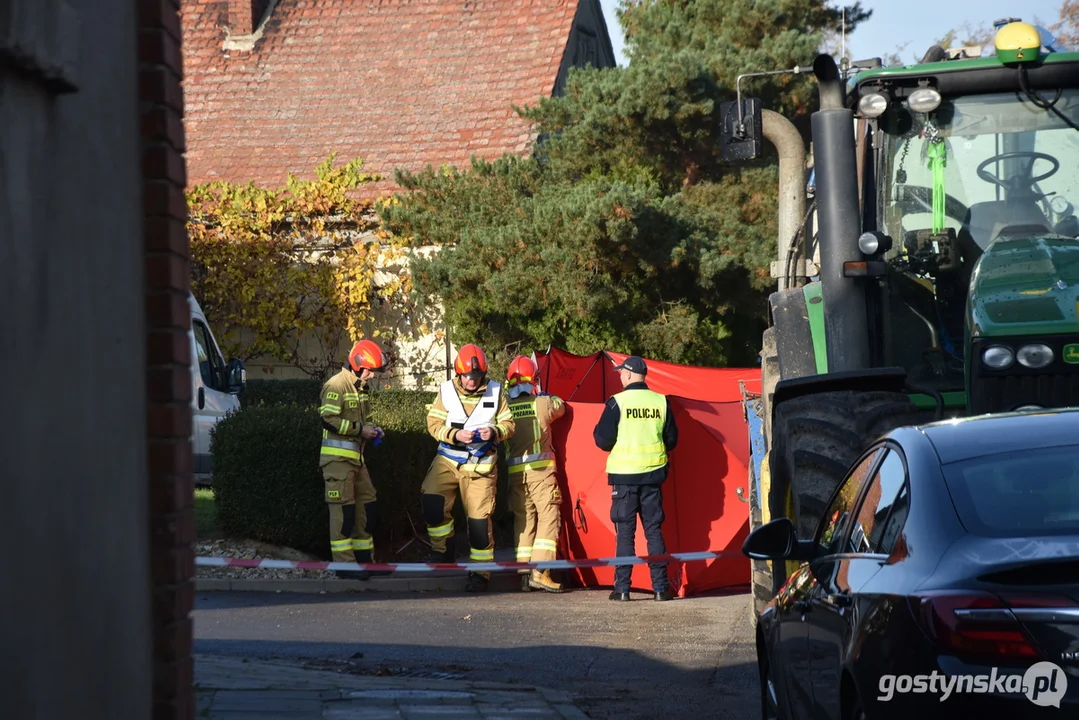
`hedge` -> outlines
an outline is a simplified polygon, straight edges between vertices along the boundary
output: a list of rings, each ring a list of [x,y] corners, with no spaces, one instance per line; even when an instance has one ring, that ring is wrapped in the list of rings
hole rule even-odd
[[[328,559],[328,512],[323,499],[323,482],[318,465],[321,427],[317,411],[320,382],[304,380],[250,381],[241,398],[241,408],[218,422],[211,433],[211,450],[214,466],[213,483],[220,529],[230,537],[244,537],[293,548]],[[438,445],[426,432],[426,411],[435,393],[422,391],[389,390],[372,393],[372,420],[387,431],[379,448],[368,446],[365,455],[378,496],[380,520],[375,533],[377,559],[387,561],[423,560],[428,550],[425,544],[413,541],[404,552],[393,554],[417,533],[427,539],[420,507],[420,487]],[[508,512],[505,463],[500,460],[498,499],[494,518],[496,547],[512,546],[512,515]],[[467,532],[463,510],[459,499],[455,510],[457,554],[467,556]]]
[[[314,379],[296,379],[276,380],[252,379],[247,381],[246,386],[239,395],[241,407],[247,407],[261,405],[272,405],[295,404],[317,406],[322,385],[321,381]]]

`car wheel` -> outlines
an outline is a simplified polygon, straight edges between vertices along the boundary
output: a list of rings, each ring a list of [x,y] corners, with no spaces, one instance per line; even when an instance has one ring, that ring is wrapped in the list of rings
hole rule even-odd
[[[763,720],[779,720],[780,716],[778,705],[778,698],[774,679],[770,664],[768,660],[767,654],[763,654],[759,661],[762,717]]]

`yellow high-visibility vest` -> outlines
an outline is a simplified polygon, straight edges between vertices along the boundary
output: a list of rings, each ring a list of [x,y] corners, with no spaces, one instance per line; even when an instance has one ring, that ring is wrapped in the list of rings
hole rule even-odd
[[[666,449],[663,439],[663,429],[667,414],[667,403],[664,395],[647,389],[635,389],[624,391],[613,396],[620,414],[615,445],[608,457],[606,467],[608,474],[636,474],[649,472],[665,466],[668,461]]]

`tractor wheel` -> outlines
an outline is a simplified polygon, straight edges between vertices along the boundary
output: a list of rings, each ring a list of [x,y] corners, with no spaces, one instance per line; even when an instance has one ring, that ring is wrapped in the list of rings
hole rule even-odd
[[[807,395],[790,399],[777,406],[773,428],[771,480],[772,497],[767,499],[773,509],[787,497],[788,488],[793,502],[793,519],[800,539],[811,538],[832,494],[853,464],[869,445],[886,433],[898,427],[915,424],[923,419],[906,394],[883,391],[833,391]]]

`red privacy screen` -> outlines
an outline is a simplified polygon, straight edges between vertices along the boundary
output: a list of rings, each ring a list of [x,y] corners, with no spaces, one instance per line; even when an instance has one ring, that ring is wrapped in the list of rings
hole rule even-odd
[[[749,442],[742,401],[743,391],[760,392],[760,370],[685,366],[645,359],[648,366],[647,383],[652,390],[669,396],[679,431],[679,444],[670,457],[670,473],[663,487],[665,519],[663,533],[668,553],[708,551],[730,552],[731,558],[668,564],[672,592],[682,597],[720,588],[749,584],[749,561],[739,550],[748,532],[748,504],[740,500],[735,489],[742,488],[744,497],[749,499]],[[592,356],[578,356],[554,348],[536,355],[542,389],[569,402],[568,414],[554,425],[554,442],[559,461],[558,477],[563,494],[563,529],[559,544],[566,559],[615,557],[615,530],[610,519],[611,491],[605,472],[607,453],[596,448],[592,433],[607,399],[623,389],[614,366],[627,356],[603,351]],[[581,568],[570,572],[582,587],[613,586],[614,568]],[[647,566],[636,565],[632,575],[632,588],[646,591],[652,590]],[[648,554],[643,533],[638,522],[636,555]]]

